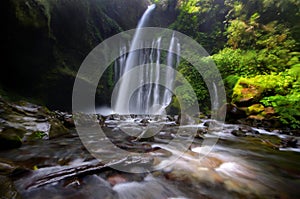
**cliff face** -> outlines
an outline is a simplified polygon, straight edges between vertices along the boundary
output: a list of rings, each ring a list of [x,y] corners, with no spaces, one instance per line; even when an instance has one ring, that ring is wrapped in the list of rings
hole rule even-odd
[[[138,20],[146,9],[148,4],[148,0],[35,0],[2,0],[0,4],[1,19],[5,25],[0,34],[2,48],[4,51],[0,76],[0,84],[5,88],[9,90],[13,90],[27,97],[38,98],[44,102],[51,108],[70,109],[71,105],[71,97],[74,78],[81,63],[87,54],[97,45],[106,38],[118,33],[123,30],[135,28]],[[103,84],[103,88],[99,94],[107,92],[108,86]],[[108,78],[107,74],[102,83],[105,84]],[[106,102],[108,100],[103,97],[100,101]]]

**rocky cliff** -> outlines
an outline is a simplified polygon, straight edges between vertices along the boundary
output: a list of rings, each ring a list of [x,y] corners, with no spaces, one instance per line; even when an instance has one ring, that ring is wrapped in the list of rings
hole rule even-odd
[[[106,38],[120,32],[120,31],[135,28],[139,19],[149,4],[148,0],[39,0],[5,0],[0,2],[0,11],[1,19],[5,24],[0,34],[2,48],[3,48],[2,70],[0,74],[0,84],[6,89],[15,91],[23,96],[25,96],[39,99],[51,108],[56,108],[64,110],[70,109],[71,105],[71,97],[74,78],[81,63],[87,54],[97,45]],[[108,84],[111,73],[107,73],[101,83],[103,88],[98,94],[104,96],[111,89]],[[160,8],[161,16],[166,12],[170,12],[170,7]],[[109,100],[102,96],[99,103],[105,103]],[[176,13],[172,11],[173,16]],[[164,21],[165,24],[170,22]]]

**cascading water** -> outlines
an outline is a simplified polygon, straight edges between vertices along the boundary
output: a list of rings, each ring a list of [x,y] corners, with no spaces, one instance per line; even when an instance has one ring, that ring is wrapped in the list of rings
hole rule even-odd
[[[175,76],[174,72],[166,72],[166,67],[161,65],[162,62],[166,63],[168,67],[176,68],[179,62],[180,52],[180,45],[178,39],[173,35],[170,41],[169,49],[166,56],[166,60],[162,60],[162,53],[160,49],[161,42],[163,38],[159,37],[150,44],[151,48],[143,48],[145,44],[142,33],[141,28],[145,27],[151,15],[151,12],[155,9],[155,5],[151,5],[145,12],[138,24],[135,34],[131,43],[129,52],[126,57],[125,50],[126,52],[126,45],[120,46],[120,58],[116,61],[114,70],[115,72],[115,82],[122,76],[122,81],[119,87],[116,101],[113,105],[113,109],[115,113],[124,114],[147,114],[158,115],[164,113],[164,108],[168,106],[172,98],[172,92],[166,88],[172,88]],[[127,89],[132,82],[133,78],[139,86],[132,95],[128,104],[124,97],[127,93]],[[131,76],[125,74],[136,66],[142,66],[142,67],[138,69],[138,75]],[[164,82],[164,86],[159,85],[160,82]],[[138,48],[141,50],[132,50]]]
[[[219,106],[218,96],[218,92],[217,87],[214,81],[213,83],[213,88],[214,94],[213,103],[213,107],[212,105],[213,110],[217,110]]]

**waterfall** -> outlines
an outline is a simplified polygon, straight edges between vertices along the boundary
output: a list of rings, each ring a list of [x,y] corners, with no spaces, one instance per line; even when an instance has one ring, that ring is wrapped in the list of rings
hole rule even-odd
[[[217,110],[219,108],[218,93],[217,87],[214,81],[213,84],[213,92],[214,90],[213,99],[213,104],[212,108],[213,110]]]
[[[124,55],[127,49],[125,45],[120,47],[120,56],[116,61],[114,66],[115,78],[116,83],[122,76],[122,81],[118,89],[117,98],[115,104],[113,104],[113,109],[115,113],[124,114],[156,114],[154,115],[162,114],[164,110],[169,104],[172,98],[172,93],[163,86],[159,85],[159,83],[164,82],[165,87],[172,88],[175,76],[174,72],[168,73],[166,71],[166,67],[161,66],[162,53],[160,47],[162,38],[160,37],[150,43],[149,41],[144,41],[142,33],[139,29],[140,29],[146,26],[152,12],[155,8],[155,5],[151,5],[145,12],[139,22],[130,46],[128,56]],[[171,38],[165,62],[169,67],[176,68],[179,62],[180,45],[178,40],[173,33],[172,38]],[[140,85],[130,98],[129,105],[129,109],[127,98],[123,96],[129,95],[127,89],[131,84],[136,84]],[[133,77],[125,74],[136,66],[140,66],[143,65],[143,67],[138,68],[138,74]],[[146,43],[144,42],[149,42],[151,48],[143,48]],[[137,49],[138,47],[140,50],[133,51],[133,49]],[[177,55],[173,52],[177,52]]]

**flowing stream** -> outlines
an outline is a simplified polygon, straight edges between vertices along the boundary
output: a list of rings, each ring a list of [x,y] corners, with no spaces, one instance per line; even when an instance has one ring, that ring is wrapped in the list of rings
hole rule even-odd
[[[205,120],[200,124],[176,126],[174,122],[163,117],[155,118],[149,118],[149,125],[164,125],[154,136],[154,139],[137,140],[121,132],[121,128],[133,131],[140,131],[148,127],[141,123],[142,119],[127,117],[115,117],[111,120],[107,120],[105,130],[110,140],[120,148],[140,153],[140,156],[123,157],[119,154],[111,152],[109,146],[104,144],[100,147],[103,159],[111,160],[111,164],[119,164],[133,169],[144,168],[149,165],[154,169],[139,173],[122,172],[104,165],[90,155],[82,145],[76,133],[71,136],[49,140],[41,140],[28,143],[17,149],[1,152],[0,156],[14,161],[31,171],[14,176],[14,184],[24,199],[43,198],[46,194],[48,198],[101,198],[132,199],[136,198],[147,199],[186,198],[211,198],[216,199],[225,198],[300,198],[300,192],[299,188],[300,182],[300,148],[275,148],[271,143],[277,144],[281,139],[285,139],[291,136],[265,130],[236,125],[224,124],[222,128],[209,132],[206,123],[213,121]],[[209,139],[213,137],[219,137],[218,141],[210,153],[204,156],[201,154],[206,146],[202,146],[203,139]],[[183,144],[191,138],[193,143],[179,158],[177,157]],[[231,132],[240,128],[247,128],[249,132],[241,137],[234,136]],[[195,138],[186,135],[195,128],[199,131]],[[180,141],[172,146],[168,144],[176,137]],[[140,162],[138,168],[136,162]],[[299,136],[294,138],[299,140]],[[35,166],[36,170],[32,170]]]

